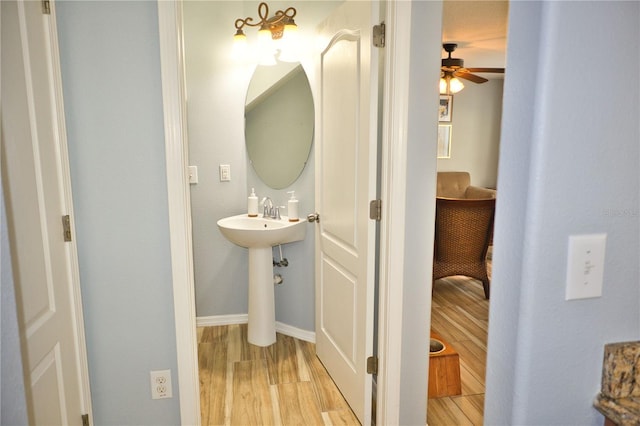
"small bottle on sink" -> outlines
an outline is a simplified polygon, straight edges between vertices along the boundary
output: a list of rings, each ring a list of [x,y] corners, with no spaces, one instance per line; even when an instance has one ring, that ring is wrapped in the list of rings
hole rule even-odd
[[[287,212],[289,219],[290,222],[295,222],[299,221],[298,212],[298,204],[299,200],[296,199],[295,195],[295,191],[291,191],[287,192],[290,193],[291,197],[288,201],[288,208]]]
[[[248,198],[248,216],[251,217],[257,217],[258,215],[258,198],[255,192],[254,188],[251,188],[251,193]]]

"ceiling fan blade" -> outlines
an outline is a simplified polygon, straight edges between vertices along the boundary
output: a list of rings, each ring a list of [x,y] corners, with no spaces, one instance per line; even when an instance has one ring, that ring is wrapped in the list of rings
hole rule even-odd
[[[471,81],[475,83],[483,83],[488,81],[488,79],[484,78],[468,72],[457,72],[453,74],[455,75],[453,76]]]
[[[466,68],[467,70],[471,72],[484,73],[503,73],[505,72],[505,68]]]

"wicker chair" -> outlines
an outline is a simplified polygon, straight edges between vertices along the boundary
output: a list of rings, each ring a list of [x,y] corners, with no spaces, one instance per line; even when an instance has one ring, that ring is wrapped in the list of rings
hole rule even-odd
[[[490,282],[487,272],[486,256],[492,232],[495,208],[495,199],[460,199],[436,198],[436,205],[435,247],[434,251],[433,282],[435,289],[435,281],[441,278],[456,275],[462,275],[478,279],[482,282],[486,299],[489,299],[490,289]]]

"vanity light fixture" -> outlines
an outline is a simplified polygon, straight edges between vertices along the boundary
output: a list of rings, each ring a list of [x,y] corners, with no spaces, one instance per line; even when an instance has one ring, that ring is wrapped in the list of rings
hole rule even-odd
[[[293,18],[295,17],[297,12],[294,7],[290,7],[284,10],[277,10],[274,16],[269,17],[269,8],[266,2],[261,2],[258,7],[258,14],[260,18],[260,22],[252,23],[253,18],[249,17],[236,19],[235,26],[237,30],[234,36],[234,40],[242,41],[246,40],[246,36],[243,30],[243,26],[259,27],[259,36],[271,36],[271,40],[278,40],[282,38],[286,32],[288,33],[297,30],[297,26]]]

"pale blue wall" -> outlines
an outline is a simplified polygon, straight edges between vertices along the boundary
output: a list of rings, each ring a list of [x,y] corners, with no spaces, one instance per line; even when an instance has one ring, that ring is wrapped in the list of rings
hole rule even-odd
[[[591,405],[600,388],[604,344],[614,342],[640,339],[639,246],[640,202],[639,163],[640,69],[640,2],[511,2],[498,192],[488,356],[485,423],[490,424],[559,424],[602,425],[603,418]],[[606,232],[608,234],[602,298],[564,301],[568,235]],[[613,70],[621,70],[619,84],[610,84]]]
[[[229,242],[219,232],[216,223],[221,218],[241,213],[246,209],[247,195],[247,178],[244,142],[244,100],[251,71],[243,64],[233,63],[231,53],[233,28],[232,23],[240,16],[244,16],[242,1],[188,1],[183,4],[186,85],[187,93],[187,114],[189,163],[198,167],[199,182],[191,186],[191,202],[196,312],[197,317],[220,315],[246,314],[248,310],[248,251]],[[219,182],[219,164],[228,164],[231,168],[231,182]]]
[[[161,88],[157,5],[154,1],[81,2],[57,2],[58,27],[79,261],[87,344],[90,381],[95,424],[142,425],[173,425],[180,424],[168,217]],[[172,399],[151,400],[149,370],[172,369],[174,383]]]

